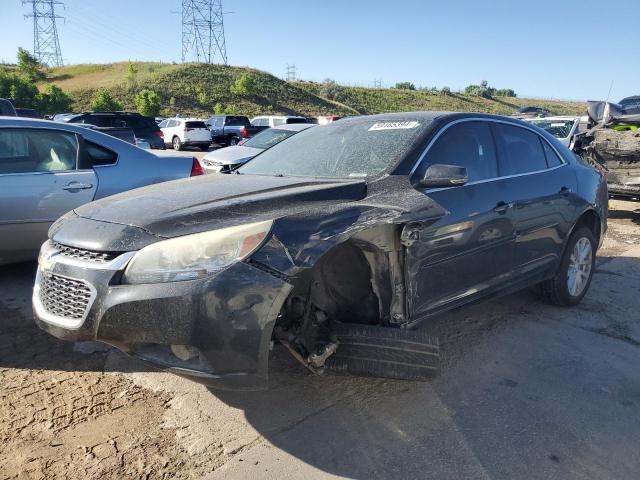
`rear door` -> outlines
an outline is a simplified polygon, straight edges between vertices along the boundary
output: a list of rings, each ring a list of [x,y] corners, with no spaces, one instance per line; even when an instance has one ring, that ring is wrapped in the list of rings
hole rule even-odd
[[[565,238],[572,225],[575,208],[571,200],[577,187],[575,175],[546,139],[533,130],[526,127],[503,123],[493,123],[493,128],[498,145],[500,172],[501,176],[509,177],[508,187],[510,194],[515,200],[516,240],[514,254],[514,274],[519,277],[541,275],[548,270],[555,267],[560,257]]]
[[[412,180],[422,178],[428,166],[434,164],[460,165],[467,168],[469,182],[464,186],[423,190],[449,213],[435,223],[416,222],[406,226],[402,236],[406,247],[407,295],[410,315],[413,319],[464,303],[498,289],[508,281],[512,263],[515,235],[512,201],[504,179],[499,179],[495,145],[489,125],[483,121],[465,121],[451,126],[438,137],[413,175]]]
[[[3,207],[0,211],[0,264],[34,258],[40,246],[46,240],[48,227],[64,213],[92,200],[96,192],[97,180],[93,170],[78,170],[79,139],[75,134],[63,131],[50,129],[27,129],[1,128],[0,133],[0,196]]]
[[[224,124],[224,117],[212,117],[210,125],[212,141],[217,142],[221,142],[224,138],[223,126]]]

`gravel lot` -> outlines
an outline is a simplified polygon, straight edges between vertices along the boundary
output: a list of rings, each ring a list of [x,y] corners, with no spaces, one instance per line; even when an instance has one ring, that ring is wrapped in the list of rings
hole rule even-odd
[[[213,392],[186,380],[150,369],[118,352],[98,345],[64,343],[41,332],[34,326],[29,305],[35,265],[2,267],[0,276],[0,479],[61,478],[227,478],[483,478],[502,479],[525,478],[637,479],[640,464],[640,203],[612,201],[610,227],[590,292],[578,309],[560,309],[539,303],[530,291],[445,314],[424,327],[440,336],[445,356],[442,375],[428,383],[419,383],[331,376],[313,377],[278,349],[271,364],[271,389],[256,393]]]

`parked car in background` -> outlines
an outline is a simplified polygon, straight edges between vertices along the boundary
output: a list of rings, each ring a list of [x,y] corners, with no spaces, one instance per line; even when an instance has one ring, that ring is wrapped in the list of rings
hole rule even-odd
[[[4,99],[0,98],[0,116],[17,116],[16,110],[11,101],[7,99]]]
[[[94,125],[88,124],[78,124],[85,128],[88,128],[107,135],[117,138],[133,145],[137,145],[137,141],[134,133],[132,129],[123,127],[98,127]]]
[[[111,127],[128,128],[132,129],[137,139],[144,140],[154,149],[165,149],[165,143],[162,132],[153,118],[143,116],[136,112],[83,112],[85,113],[67,115],[60,117],[60,121],[71,123],[78,123],[94,125],[98,127]]]
[[[104,341],[142,359],[214,387],[246,390],[266,387],[271,347],[279,342],[308,369],[319,374],[326,368],[343,373],[411,379],[428,379],[438,367],[438,340],[412,328],[439,313],[538,284],[544,300],[562,306],[578,305],[587,292],[595,270],[595,256],[607,229],[607,187],[602,174],[582,161],[548,133],[516,119],[472,113],[415,112],[361,116],[306,130],[268,149],[230,175],[212,175],[143,188],[86,205],[60,219],[50,230],[50,240],[43,245],[33,295],[37,325],[61,339]],[[78,307],[69,313],[55,303],[61,294]]]
[[[275,128],[270,128],[260,133],[249,139],[242,141],[239,145],[227,147],[209,152],[201,161],[202,166],[205,173],[230,173],[238,168],[263,151],[281,142],[297,133],[313,126],[313,124],[293,124],[289,125],[285,125]]]
[[[276,116],[271,115],[267,116],[258,116],[251,119],[251,124],[255,126],[273,128],[282,125],[289,124],[312,123],[308,118],[300,116]]]
[[[5,117],[0,119],[0,215],[0,264],[34,259],[41,244],[47,237],[47,230],[54,221],[66,212],[90,201],[142,186],[203,173],[197,159],[182,156],[160,157],[113,137],[84,126],[47,121]]]
[[[621,99],[618,104],[622,107],[625,113],[632,114],[640,114],[640,96],[636,95],[637,96],[632,96]]]
[[[24,108],[16,108],[16,110],[17,116],[27,118],[42,118],[42,116],[37,113],[34,109]]]
[[[208,150],[211,144],[211,133],[204,121],[192,118],[170,118],[160,122],[159,127],[163,134],[164,140],[166,145],[171,145],[174,150],[181,150],[185,147],[196,147],[204,151]]]
[[[580,132],[581,117],[569,116],[554,116],[535,119],[526,119],[526,120],[548,132],[555,137],[565,146],[572,150],[575,142],[575,136]]]
[[[249,138],[269,127],[263,127],[253,126],[247,116],[228,115],[212,116],[204,122],[211,131],[211,138],[214,143],[221,145],[226,145],[230,146],[237,145],[242,139]]]
[[[524,119],[528,118],[543,117],[551,116],[553,114],[547,109],[542,107],[532,106],[525,106],[527,107],[522,107],[517,110],[512,116],[516,118]]]
[[[317,123],[321,125],[331,123],[340,119],[344,117],[333,115],[329,115],[331,116],[318,116],[317,119]]]

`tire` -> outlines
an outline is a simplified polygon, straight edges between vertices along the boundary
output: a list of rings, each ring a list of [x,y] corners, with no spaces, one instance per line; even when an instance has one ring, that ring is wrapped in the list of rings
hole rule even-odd
[[[339,344],[336,352],[327,359],[325,365],[328,370],[341,374],[411,380],[426,380],[432,378],[437,374],[439,367],[439,348],[437,340],[424,332],[387,327],[371,326],[355,324],[340,324],[335,327]]]
[[[237,145],[240,141],[239,137],[238,137],[234,135],[234,136],[229,137],[228,142],[227,140],[227,145],[232,146],[233,146]]]
[[[179,151],[183,149],[182,143],[179,137],[175,136],[172,140],[172,146],[174,150]]]
[[[568,242],[558,270],[554,277],[541,283],[540,288],[543,299],[549,303],[560,306],[576,306],[587,293],[595,271],[595,263],[597,242],[591,230],[585,227],[579,227],[571,236]],[[589,255],[589,259],[580,260],[585,253]],[[569,276],[573,275],[573,282]]]

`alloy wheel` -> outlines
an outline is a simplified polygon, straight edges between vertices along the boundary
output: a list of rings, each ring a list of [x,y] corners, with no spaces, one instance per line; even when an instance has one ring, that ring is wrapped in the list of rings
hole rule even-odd
[[[582,294],[589,281],[591,274],[593,259],[593,251],[591,243],[588,238],[582,237],[575,243],[569,262],[567,278],[567,285],[570,295],[576,297]]]

